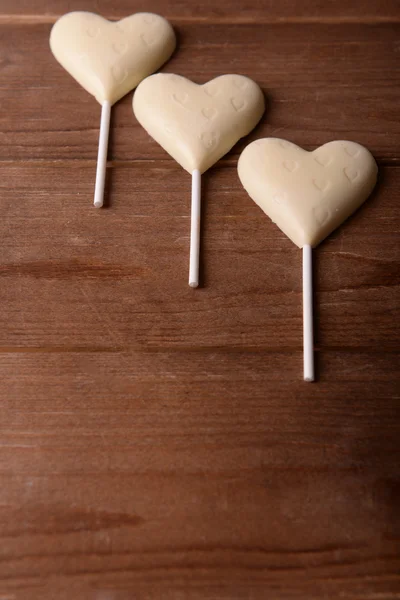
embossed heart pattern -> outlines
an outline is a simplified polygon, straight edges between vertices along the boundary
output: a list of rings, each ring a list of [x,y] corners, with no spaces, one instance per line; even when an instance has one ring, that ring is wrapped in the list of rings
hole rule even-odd
[[[246,135],[256,126],[265,109],[263,93],[257,84],[247,77],[231,74],[218,77],[203,85],[198,85],[183,77],[172,74],[158,74],[147,78],[138,86],[133,99],[133,108],[136,118],[150,135],[184,168],[190,173],[197,169],[202,173],[216,162],[231,149],[238,140]]]
[[[50,39],[50,47],[56,59],[84,89],[94,96],[100,104],[107,101],[113,104],[133,89],[146,77],[158,69],[171,55],[175,48],[176,42],[174,31],[166,19],[151,13],[138,13],[116,22],[111,22],[96,14],[85,12],[71,12],[61,17],[52,28]]]
[[[368,150],[359,144],[348,141],[333,141],[322,146],[312,152],[308,152],[292,143],[281,139],[267,138],[258,140],[248,145],[241,154],[238,164],[238,172],[241,183],[250,196],[282,231],[300,248],[306,245],[316,246],[355,211],[369,196],[376,182],[378,169],[375,160]]]
[[[235,143],[253,129],[264,112],[264,97],[259,87],[249,78],[238,75],[223,75],[203,85],[198,85],[181,76],[170,74],[160,74],[147,77],[170,57],[177,43],[172,27],[163,17],[149,13],[138,13],[117,22],[111,22],[96,14],[85,12],[72,12],[61,17],[53,27],[50,38],[51,49],[56,58],[73,77],[102,104],[105,100],[112,104],[139,84],[132,104],[137,119],[154,139],[190,173],[197,169],[204,172],[232,148]],[[243,185],[253,199],[299,247],[308,244],[315,246],[352,213],[369,195],[376,182],[377,166],[369,151],[354,142],[331,142],[310,153],[287,141],[270,138],[253,142],[243,151],[238,164],[239,177]]]

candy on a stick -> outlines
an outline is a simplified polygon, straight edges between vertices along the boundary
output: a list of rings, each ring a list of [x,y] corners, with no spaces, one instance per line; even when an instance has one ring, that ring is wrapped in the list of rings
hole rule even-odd
[[[251,143],[243,150],[238,163],[238,172],[241,183],[250,196],[271,219],[298,247],[303,249],[303,315],[304,377],[305,381],[314,381],[312,283],[312,248],[316,246],[344,221],[367,199],[375,185],[378,171],[375,160],[368,150],[359,144],[348,141],[333,141],[318,148],[312,152],[308,152],[292,143],[282,139],[266,138]]]
[[[175,48],[176,40],[174,32],[168,21],[158,15],[149,13],[138,13],[116,22],[111,22],[96,14],[85,12],[71,12],[61,17],[53,26],[50,37],[50,47],[56,59],[86,91],[93,95],[102,106],[94,204],[97,207],[102,207],[103,203],[111,106],[139,84],[144,78],[153,73],[170,57]]]
[[[137,119],[148,133],[186,170],[192,175],[191,233],[189,283],[190,287],[197,287],[199,282],[200,215],[201,175],[229,151],[240,138],[246,136],[256,125],[261,118],[265,108],[263,93],[257,84],[247,77],[231,74],[218,77],[203,85],[198,85],[183,77],[172,74],[157,74],[146,79],[138,86],[133,99],[133,110]]]

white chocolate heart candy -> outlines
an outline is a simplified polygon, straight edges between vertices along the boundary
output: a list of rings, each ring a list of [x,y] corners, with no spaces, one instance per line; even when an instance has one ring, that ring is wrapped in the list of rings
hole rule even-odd
[[[257,84],[247,77],[236,75],[225,75],[218,77],[203,85],[198,85],[183,77],[172,74],[157,74],[146,79],[138,86],[133,99],[133,109],[137,119],[148,133],[185,169],[190,173],[197,169],[203,173],[229,151],[240,138],[248,134],[256,125],[262,116],[265,108],[263,93]]]
[[[176,41],[174,32],[168,21],[157,15],[149,13],[138,13],[116,22],[111,22],[96,14],[85,12],[71,12],[61,17],[52,28],[50,39],[51,50],[57,60],[78,82],[86,90],[95,97],[100,104],[108,100],[112,105],[134,88],[146,77],[158,69],[171,55],[175,48]]]
[[[376,182],[378,169],[375,160],[368,150],[359,144],[348,141],[333,141],[322,146],[312,152],[308,152],[292,143],[282,139],[266,138],[251,143],[243,150],[238,163],[238,172],[241,183],[250,196],[292,241],[301,248],[305,245],[316,246],[355,211],[369,196]]]

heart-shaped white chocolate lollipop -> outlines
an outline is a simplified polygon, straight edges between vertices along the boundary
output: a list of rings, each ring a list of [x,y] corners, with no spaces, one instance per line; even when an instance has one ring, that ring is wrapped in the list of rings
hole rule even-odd
[[[368,150],[359,144],[348,141],[333,141],[322,146],[312,152],[308,152],[288,141],[274,138],[266,138],[251,143],[243,150],[238,163],[238,173],[242,184],[250,196],[292,241],[301,248],[305,245],[316,246],[356,210],[367,198],[375,185],[377,176],[377,166],[374,159]]]
[[[87,12],[72,12],[61,17],[52,28],[50,39],[51,50],[58,61],[81,85],[85,89],[96,98],[102,107],[94,205],[99,208],[103,205],[111,106],[135,87],[143,79],[159,68],[171,55],[175,47],[176,41],[173,29],[165,19],[157,15],[149,13],[137,13],[118,22],[111,22],[98,15]]]
[[[246,135],[256,126],[264,111],[264,97],[258,85],[248,78],[240,75],[222,75],[203,85],[198,85],[183,77],[172,74],[158,74],[146,79],[138,86],[133,99],[133,108],[135,116],[145,129],[182,167],[192,174],[192,198],[189,285],[197,288],[199,279],[199,270],[201,174],[209,168],[231,149],[240,138]]]
[[[312,283],[312,247],[317,245],[356,210],[367,198],[375,185],[377,177],[377,166],[374,159],[367,149],[357,143],[346,141],[336,141],[328,143],[312,152],[308,152],[285,140],[270,138],[255,141],[246,147],[239,158],[238,173],[242,184],[250,196],[292,241],[303,249],[303,311],[304,377],[305,381],[314,381]]]
[[[61,17],[52,28],[50,39],[51,50],[58,61],[80,84],[102,104],[106,100],[112,105],[134,88],[146,77],[154,72],[171,56],[176,44],[175,34],[167,20],[155,14],[147,13],[138,13],[116,22],[111,22],[96,14],[88,12],[71,12]]]
[[[203,85],[198,85],[183,77],[172,74],[157,74],[146,79],[138,86],[133,99],[133,109],[136,117],[144,128],[180,165],[190,173],[197,169],[202,173],[208,169],[230,150],[238,140],[246,135],[256,126],[264,111],[264,96],[258,85],[249,78],[238,75],[225,75],[218,77]]]

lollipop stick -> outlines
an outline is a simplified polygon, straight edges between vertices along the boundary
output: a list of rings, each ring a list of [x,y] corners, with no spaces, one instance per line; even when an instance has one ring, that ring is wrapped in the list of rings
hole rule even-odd
[[[191,209],[191,229],[190,254],[189,287],[198,287],[199,281],[199,266],[200,244],[200,227],[201,205],[201,173],[197,169],[192,172],[192,186]]]
[[[98,154],[94,202],[94,206],[98,208],[103,206],[105,180],[108,148],[108,144],[110,121],[111,105],[109,101],[104,101],[102,105]]]
[[[310,382],[314,381],[314,365],[313,342],[313,307],[312,276],[312,247],[306,244],[303,248],[303,347],[304,369],[304,380]]]

